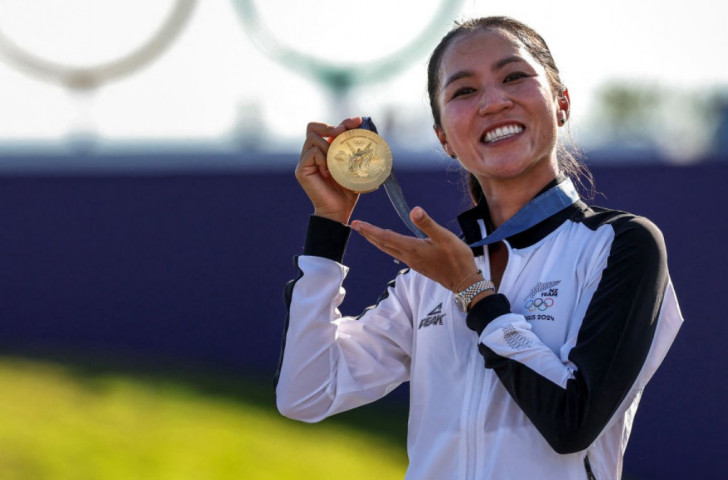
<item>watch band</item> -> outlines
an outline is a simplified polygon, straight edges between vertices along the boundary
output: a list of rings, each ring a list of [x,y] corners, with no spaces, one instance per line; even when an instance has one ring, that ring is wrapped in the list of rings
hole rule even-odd
[[[495,292],[495,286],[493,282],[489,280],[483,280],[476,282],[464,290],[456,294],[454,298],[456,304],[460,310],[467,313],[469,309],[469,305],[473,298],[479,294],[487,290],[491,290]]]

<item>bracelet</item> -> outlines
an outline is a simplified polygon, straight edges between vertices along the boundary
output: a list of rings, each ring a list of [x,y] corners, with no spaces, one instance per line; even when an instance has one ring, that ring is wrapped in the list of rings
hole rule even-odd
[[[455,293],[459,293],[462,289],[460,287],[468,281],[471,277],[479,275],[482,275],[482,270],[478,269],[476,272],[469,275],[459,282],[454,290]]]

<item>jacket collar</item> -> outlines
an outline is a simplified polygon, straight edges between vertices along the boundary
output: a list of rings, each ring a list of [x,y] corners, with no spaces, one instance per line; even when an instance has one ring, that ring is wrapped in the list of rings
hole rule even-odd
[[[538,242],[556,229],[565,221],[588,208],[582,201],[578,201],[572,205],[565,208],[543,221],[524,231],[511,236],[506,239],[513,248],[525,248]],[[492,225],[486,199],[484,197],[476,206],[464,212],[457,217],[466,243],[474,243],[482,239],[481,224],[484,223],[487,233],[491,233]],[[562,173],[540,190],[537,196],[562,182],[566,177]],[[482,251],[483,246],[472,249],[478,254]]]

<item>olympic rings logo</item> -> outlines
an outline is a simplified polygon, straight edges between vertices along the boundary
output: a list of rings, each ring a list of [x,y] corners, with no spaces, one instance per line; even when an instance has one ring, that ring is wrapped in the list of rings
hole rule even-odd
[[[527,300],[524,306],[528,311],[533,312],[537,310],[540,311],[544,311],[553,306],[555,302],[553,298],[549,297],[542,298],[538,298],[532,299]]]

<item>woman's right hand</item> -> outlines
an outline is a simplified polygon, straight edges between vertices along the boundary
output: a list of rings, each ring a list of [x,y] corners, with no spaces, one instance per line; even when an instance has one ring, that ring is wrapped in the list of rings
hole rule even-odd
[[[295,176],[314,206],[314,215],[337,221],[347,225],[359,197],[359,194],[344,188],[333,179],[327,167],[327,154],[330,145],[329,141],[345,131],[359,127],[363,121],[361,117],[346,118],[336,127],[326,124],[313,122],[308,124],[305,141],[302,149],[301,156],[295,171]]]

